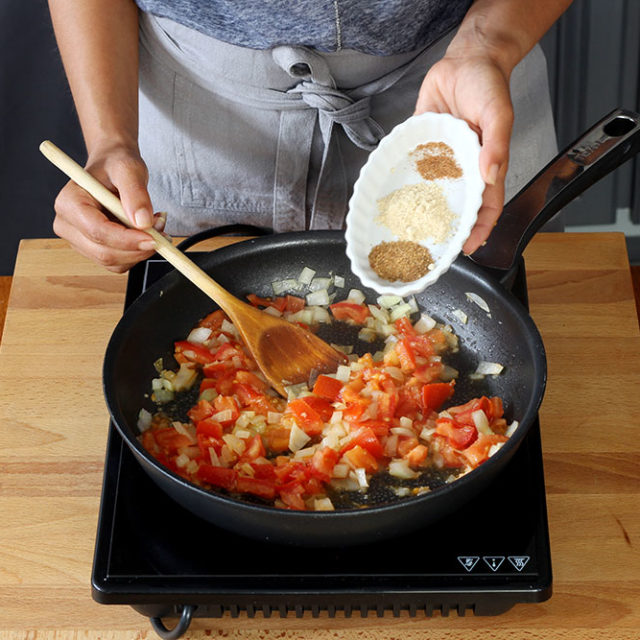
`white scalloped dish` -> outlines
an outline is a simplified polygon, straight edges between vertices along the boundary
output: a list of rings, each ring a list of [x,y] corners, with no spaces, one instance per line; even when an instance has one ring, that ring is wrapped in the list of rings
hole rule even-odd
[[[346,219],[346,249],[353,271],[365,285],[381,293],[404,296],[420,292],[433,283],[447,271],[460,252],[476,221],[485,185],[480,175],[479,166],[480,145],[477,136],[464,121],[447,114],[426,113],[410,118],[394,128],[370,155],[355,184]],[[433,263],[424,276],[410,282],[384,280],[370,267],[369,256],[372,249],[381,243],[408,239],[393,233],[389,227],[378,219],[380,212],[378,200],[406,186],[432,182],[440,187],[453,217],[446,239],[427,236],[414,240],[429,250]],[[461,172],[461,177],[449,177],[426,179],[419,171],[416,162],[416,149],[430,143],[443,143],[449,147]]]

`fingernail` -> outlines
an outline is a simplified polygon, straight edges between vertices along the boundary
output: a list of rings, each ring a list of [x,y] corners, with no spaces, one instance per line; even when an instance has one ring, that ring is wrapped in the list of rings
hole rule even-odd
[[[167,216],[167,212],[158,212],[156,216],[154,221],[153,226],[157,231],[162,231],[166,224]]]
[[[140,209],[134,213],[134,219],[137,227],[142,228],[148,228],[153,225],[153,220],[151,215],[149,211],[145,209]]]
[[[148,251],[155,250],[156,246],[154,241],[152,240],[144,240],[139,243],[138,248],[141,251]]]
[[[485,182],[490,185],[495,185],[498,176],[499,170],[499,164],[492,164],[488,169],[486,178]]]

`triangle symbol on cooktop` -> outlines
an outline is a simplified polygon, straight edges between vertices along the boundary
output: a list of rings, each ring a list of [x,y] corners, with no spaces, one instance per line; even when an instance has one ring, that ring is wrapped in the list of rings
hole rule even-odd
[[[522,571],[523,569],[530,560],[530,556],[525,555],[521,556],[509,556],[508,559],[517,571]]]
[[[479,559],[479,556],[458,556],[458,560],[467,572],[470,572],[475,566]]]
[[[496,572],[503,562],[505,558],[504,556],[483,556],[483,559],[488,566],[492,571]]]

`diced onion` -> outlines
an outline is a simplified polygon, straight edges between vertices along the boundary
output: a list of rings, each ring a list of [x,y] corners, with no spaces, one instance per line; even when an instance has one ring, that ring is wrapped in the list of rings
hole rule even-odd
[[[274,307],[270,306],[267,306],[264,310],[265,313],[278,317],[282,316],[282,312]]]
[[[302,284],[309,285],[315,275],[316,271],[308,267],[304,267],[298,277],[298,281]]]
[[[460,309],[456,309],[452,311],[452,314],[457,318],[464,324],[466,324],[468,320],[468,317],[466,313]]]
[[[485,413],[482,409],[478,409],[471,414],[474,424],[478,432],[482,433],[486,435],[490,435],[494,433],[490,427],[489,421]]]
[[[399,436],[404,436],[412,437],[416,436],[413,430],[405,427],[395,427],[391,428],[390,432]]]
[[[338,288],[344,288],[345,284],[345,278],[341,276],[335,275],[334,278],[334,286]]]
[[[218,412],[213,415],[212,419],[218,422],[226,422],[231,420],[233,415],[231,409],[225,409]]]
[[[396,295],[390,294],[382,295],[377,298],[377,303],[382,307],[388,309],[397,305],[404,302],[402,297]]]
[[[314,277],[309,284],[309,290],[311,292],[329,288],[332,283],[332,279],[327,277]]]
[[[478,295],[472,292],[466,292],[465,295],[467,298],[481,308],[484,312],[490,313],[490,309],[488,305],[484,299]]]
[[[222,323],[221,326],[221,330],[226,333],[228,333],[232,335],[237,336],[238,334],[236,327],[230,322],[225,318]]]
[[[375,330],[365,327],[359,331],[358,335],[358,339],[364,342],[370,342],[368,343],[374,342],[377,338],[377,333]]]
[[[190,363],[181,363],[176,376],[172,383],[175,391],[183,391],[190,388],[195,382],[198,376],[197,370],[194,364]]]
[[[279,281],[272,282],[272,287],[274,295],[278,296],[288,291],[297,291],[300,287],[300,283],[295,279],[292,278]]]
[[[363,468],[357,468],[354,470],[359,486],[364,489],[369,486],[365,469]]]
[[[411,469],[407,460],[403,459],[398,459],[390,461],[389,466],[389,474],[392,476],[404,479],[412,479],[418,477],[419,473],[416,472]]]
[[[485,361],[482,361],[478,363],[475,373],[474,373],[478,375],[499,375],[504,369],[503,365],[498,363]]]
[[[508,427],[505,433],[506,437],[510,437],[512,436],[519,425],[518,421],[514,420]]]
[[[363,304],[366,298],[364,293],[360,290],[354,288],[349,291],[347,298],[347,300],[356,304]]]
[[[306,301],[309,306],[317,306],[328,305],[330,302],[328,293],[327,289],[321,289],[321,290],[310,292],[306,297]]]
[[[351,373],[350,367],[346,365],[339,365],[337,370],[335,374],[336,379],[340,380],[340,381],[345,383],[349,381]]]
[[[391,310],[390,318],[392,322],[400,318],[409,316],[412,311],[411,305],[407,303],[401,303],[401,304],[394,306]]]
[[[187,341],[194,343],[201,344],[205,342],[211,335],[212,331],[209,327],[197,327],[192,329],[187,338]]]
[[[333,478],[345,478],[348,476],[350,469],[348,465],[344,463],[339,463],[334,466],[332,474]]]
[[[315,306],[310,309],[312,315],[310,324],[321,323],[331,323],[331,317],[328,311],[325,307],[319,306]]]
[[[419,319],[415,324],[414,327],[417,332],[423,334],[433,329],[437,325],[436,320],[427,314],[422,313]]]
[[[293,424],[290,434],[289,443],[289,449],[294,453],[299,450],[303,448],[306,443],[309,442],[310,438],[306,433],[295,424]]]
[[[334,511],[334,507],[332,501],[327,496],[322,498],[315,498],[313,505],[314,511]]]
[[[152,414],[148,411],[142,407],[138,415],[137,426],[141,433],[145,431],[150,428],[152,421]]]

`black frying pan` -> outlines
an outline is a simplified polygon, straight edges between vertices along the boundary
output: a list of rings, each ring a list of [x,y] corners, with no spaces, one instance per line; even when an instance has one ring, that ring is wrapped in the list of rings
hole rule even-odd
[[[420,307],[440,321],[451,323],[460,340],[460,351],[449,362],[460,371],[453,404],[480,395],[498,395],[505,400],[506,418],[519,420],[520,425],[508,442],[482,466],[448,485],[434,477],[434,490],[423,495],[402,498],[372,491],[371,506],[326,512],[295,512],[262,505],[198,488],[160,465],[137,441],[136,419],[155,374],[152,363],[160,356],[171,363],[174,341],[185,337],[195,323],[213,309],[213,302],[174,270],[145,292],[127,310],[114,331],[104,359],[104,392],[113,421],[140,464],[162,490],[200,517],[235,532],[260,539],[311,546],[340,545],[369,542],[407,532],[444,517],[482,490],[512,457],[534,421],[543,396],[546,379],[546,361],[542,340],[525,307],[503,286],[510,278],[517,258],[535,231],[565,204],[640,149],[640,116],[620,109],[605,118],[545,168],[506,208],[500,223],[488,244],[473,257],[487,268],[461,256],[438,282],[415,297]],[[350,270],[342,231],[287,233],[257,238],[223,248],[199,258],[199,264],[223,286],[240,297],[252,292],[271,296],[271,282],[297,276],[305,265],[314,269],[321,275],[338,274],[346,277],[346,291],[352,287],[361,288],[372,302],[378,295],[363,287]],[[468,376],[480,360],[498,361],[506,367],[502,375],[472,382]],[[475,292],[488,304],[490,315],[466,299],[466,292]],[[469,316],[469,323],[461,324],[452,312],[462,308]]]

